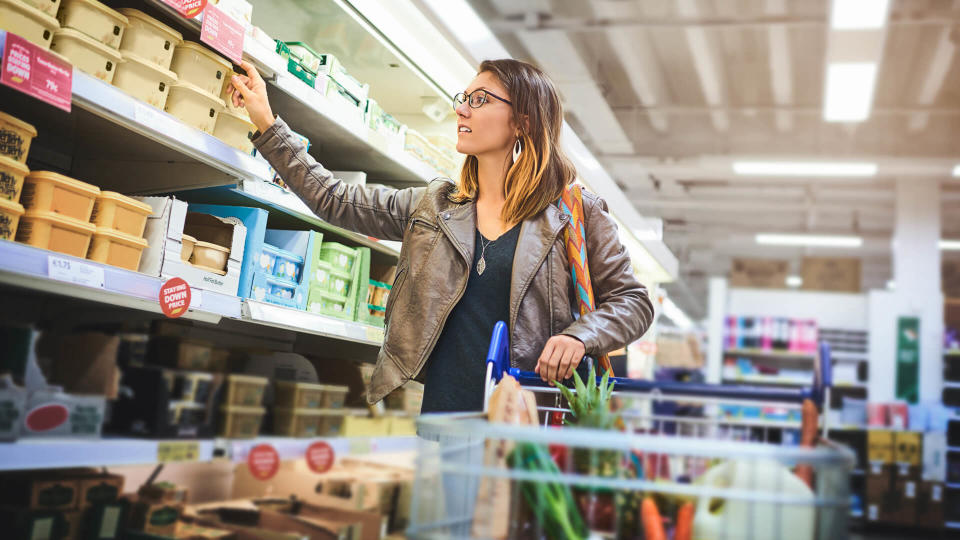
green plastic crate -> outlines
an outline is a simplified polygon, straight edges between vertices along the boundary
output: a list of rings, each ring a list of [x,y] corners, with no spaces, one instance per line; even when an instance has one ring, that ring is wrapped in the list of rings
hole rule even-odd
[[[311,312],[338,318],[349,320],[353,320],[354,316],[355,307],[352,303],[352,299],[344,296],[339,296],[322,289],[312,288],[309,295],[307,306],[307,310]]]
[[[358,257],[358,249],[348,247],[338,243],[328,242],[321,245],[320,256],[320,260],[327,262],[335,269],[339,269],[346,272],[352,272],[354,269],[354,265]]]
[[[316,256],[313,262],[313,270],[310,276],[310,289],[316,288],[324,290],[329,290],[330,286],[331,276],[333,269],[331,265],[325,261],[320,260]],[[319,250],[314,251],[318,257]]]
[[[353,274],[334,268],[330,272],[330,278],[327,285],[328,292],[338,295],[352,298],[355,292],[354,279]]]

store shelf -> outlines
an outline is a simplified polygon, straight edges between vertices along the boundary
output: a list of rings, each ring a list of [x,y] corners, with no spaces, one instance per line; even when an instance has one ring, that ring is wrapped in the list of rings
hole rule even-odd
[[[868,384],[864,382],[840,382],[835,381],[831,384],[835,388],[868,388]]]
[[[45,250],[14,242],[0,240],[0,283],[46,293],[62,295],[87,300],[162,314],[159,304],[159,293],[163,279]],[[222,317],[239,318],[241,314],[241,301],[237,297],[200,289],[192,288],[191,308],[183,318],[215,323]],[[75,270],[87,270],[95,276],[97,282],[102,274],[102,286],[94,287],[50,278],[50,266],[52,260],[65,260],[74,265]]]
[[[385,329],[356,322],[344,320],[248,299],[243,302],[243,313],[246,320],[287,330],[349,341],[378,347],[382,344]]]
[[[945,486],[952,489],[960,489],[960,483],[956,482],[945,482]]]
[[[944,352],[944,356],[950,357],[953,356],[960,356],[960,350],[949,350]]]
[[[942,383],[944,388],[960,388],[960,382],[945,381]]]
[[[812,380],[806,380],[759,375],[742,375],[737,377],[724,377],[723,380],[726,383],[755,384],[783,385],[796,386],[812,385]]]
[[[276,437],[263,437],[247,440],[214,439],[210,440],[175,440],[163,441],[142,439],[106,437],[102,439],[24,439],[8,443],[0,443],[0,467],[1,471],[79,467],[89,467],[155,464],[163,460],[164,447],[192,448],[197,453],[185,459],[182,454],[178,462],[208,462],[221,458],[238,462],[244,462],[251,448],[260,444],[270,444],[275,448],[282,460],[302,458],[310,444],[319,441],[326,441],[338,456],[412,451],[416,449],[418,438],[410,436],[393,437],[329,438],[300,439]]]
[[[835,362],[840,361],[847,361],[862,362],[869,361],[868,353],[864,352],[863,353],[857,352],[850,352],[831,350],[831,360]]]
[[[718,425],[729,425],[733,427],[749,427],[770,428],[799,429],[801,425],[800,421],[796,420],[775,420],[759,418],[754,419],[750,418],[738,418],[722,417],[717,420]]]
[[[724,350],[724,356],[734,356],[749,357],[769,359],[798,360],[804,360],[813,361],[817,358],[814,354],[785,351],[778,351],[758,349],[739,349],[736,348]]]

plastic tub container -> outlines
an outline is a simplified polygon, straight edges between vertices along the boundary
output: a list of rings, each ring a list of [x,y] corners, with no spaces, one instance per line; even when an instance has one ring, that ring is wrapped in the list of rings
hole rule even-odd
[[[224,102],[214,95],[191,84],[184,82],[182,76],[177,84],[171,86],[164,110],[189,125],[207,133],[213,134],[219,114],[224,110]]]
[[[225,108],[219,115],[213,133],[213,135],[227,144],[245,153],[250,154],[253,149],[251,138],[256,130],[255,125],[251,123],[248,116],[235,113],[229,110],[229,106]],[[228,103],[227,99],[223,103]]]
[[[229,76],[224,82],[220,95],[220,98],[225,102],[225,110],[245,118],[249,121],[249,114],[244,106],[237,107],[233,105],[232,97],[229,91],[232,86]],[[240,75],[235,72],[231,72],[227,75]]]
[[[60,28],[60,24],[55,17],[37,9],[31,5],[19,0],[0,0],[0,20],[3,28],[31,42],[45,50],[49,49],[54,33]]]
[[[164,371],[165,378],[169,375],[168,387],[172,398],[179,401],[187,401],[195,403],[205,403],[209,397],[213,383],[214,375],[210,373],[196,372]]]
[[[154,107],[163,110],[166,104],[171,86],[178,81],[176,74],[153,63],[131,52],[122,52],[122,61],[117,67],[113,82],[115,86],[136,98]]]
[[[128,24],[120,44],[120,50],[125,54],[132,54],[166,71],[170,68],[175,48],[181,44],[183,40],[180,33],[139,10],[131,8],[125,8],[118,11],[128,18]]]
[[[101,191],[95,202],[90,221],[99,227],[114,229],[122,233],[136,237],[142,237],[144,232],[147,220],[152,212],[152,207],[148,204],[112,191]]]
[[[275,277],[298,283],[299,279],[301,275],[304,261],[303,257],[286,250],[281,249],[264,243],[265,251],[270,251],[275,261],[272,273]]]
[[[220,430],[219,434],[221,437],[237,439],[248,438],[255,438],[259,433],[261,423],[266,410],[262,407],[225,406],[221,408],[222,418],[220,424]]]
[[[172,57],[171,68],[178,76],[181,82],[186,82],[214,96],[220,96],[228,76],[233,73],[231,63],[198,43],[189,41],[185,41],[176,47]]]
[[[302,438],[337,436],[340,432],[345,411],[303,408],[279,408],[274,409],[274,433],[277,435]]]
[[[330,279],[328,285],[328,290],[336,295],[348,297],[352,289],[352,276],[348,273],[335,269],[330,272]]]
[[[311,281],[310,284],[311,288],[318,288],[324,290],[329,290],[329,284],[331,276],[332,266],[328,263],[317,259],[314,263],[314,268],[310,277]]]
[[[249,375],[230,374],[225,378],[226,392],[223,402],[224,406],[259,407],[262,403],[265,388],[269,382],[267,378]]]
[[[50,16],[55,18],[58,12],[61,0],[21,0],[25,3]]]
[[[6,157],[23,164],[26,162],[32,140],[37,134],[36,129],[31,125],[11,115],[0,112],[0,157]]]
[[[4,198],[0,198],[0,239],[11,241],[15,239],[19,222],[25,211],[23,207],[18,203]]]
[[[272,276],[267,276],[262,286],[255,283],[252,288],[252,297],[259,301],[264,301],[268,295],[276,298],[290,300],[296,296],[297,284],[276,278]]]
[[[344,409],[336,410],[322,409],[321,422],[318,428],[318,436],[327,437],[338,437],[342,435],[344,420],[348,415],[348,411]]]
[[[208,268],[219,271],[225,271],[230,249],[216,244],[202,241],[197,241],[194,246],[190,259],[191,263],[200,267]]]
[[[115,50],[119,48],[123,35],[128,23],[127,17],[120,13],[95,0],[64,0],[57,17],[62,27],[73,28]]]
[[[351,271],[355,260],[357,256],[357,250],[338,243],[330,242],[324,242],[321,246],[320,255],[320,259],[330,264],[335,268],[347,272]]]
[[[134,271],[138,270],[142,253],[149,245],[147,241],[139,237],[124,233],[108,228],[98,227],[94,233],[87,255],[89,260],[114,266]]]
[[[341,318],[350,318],[350,310],[348,306],[348,298],[333,294],[326,291],[311,290],[307,310],[311,312]]]
[[[16,234],[16,241],[36,247],[66,254],[81,258],[85,257],[88,250],[91,238],[97,228],[92,224],[49,211],[30,210],[25,212],[19,223]]]
[[[121,53],[76,30],[69,28],[63,28],[55,33],[51,45],[51,49],[67,58],[76,68],[108,83],[112,83],[118,66],[122,59]]]
[[[316,409],[321,407],[325,386],[321,384],[291,381],[274,381],[274,406],[292,409],[298,409],[303,408]]]
[[[89,222],[96,199],[101,191],[95,186],[55,173],[47,171],[35,171],[26,176],[20,201],[27,210],[49,211],[85,222]]]
[[[29,169],[22,163],[6,156],[0,156],[0,199],[4,199],[16,202],[20,200],[21,194],[26,176],[30,173]]]
[[[349,387],[336,385],[323,385],[323,393],[320,405],[320,408],[327,409],[342,409],[349,391]]]
[[[194,237],[184,234],[182,235],[181,258],[184,261],[188,261],[190,259],[196,243],[196,239]]]

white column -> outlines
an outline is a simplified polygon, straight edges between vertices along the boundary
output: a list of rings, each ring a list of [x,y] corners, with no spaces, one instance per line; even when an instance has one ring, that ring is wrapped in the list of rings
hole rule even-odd
[[[706,376],[706,382],[713,383],[720,383],[722,374],[725,324],[728,302],[728,284],[726,278],[714,277],[709,279],[708,332]]]
[[[892,327],[886,328],[889,338],[884,338],[891,348],[896,349],[896,318],[904,314],[920,317],[920,401],[939,401],[942,385],[943,298],[941,292],[941,258],[938,244],[941,235],[940,180],[931,178],[917,178],[896,180],[896,217],[893,241],[893,269],[895,305],[897,310]],[[871,378],[888,378],[891,385],[895,385],[895,372],[887,374],[871,372]],[[885,328],[871,328],[871,332],[879,331],[883,332]]]

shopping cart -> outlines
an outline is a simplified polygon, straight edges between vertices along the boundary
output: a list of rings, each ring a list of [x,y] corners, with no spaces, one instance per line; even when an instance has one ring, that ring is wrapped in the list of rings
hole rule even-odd
[[[487,422],[484,412],[423,415],[417,421],[421,439],[408,534],[410,538],[643,538],[640,507],[649,496],[663,516],[668,539],[676,509],[690,503],[694,506],[693,539],[818,540],[846,538],[850,508],[849,475],[855,461],[852,452],[821,438],[814,447],[802,447],[769,437],[742,437],[759,427],[767,431],[794,426],[789,422],[727,417],[728,405],[800,410],[805,399],[822,405],[829,396],[829,348],[823,349],[813,386],[806,388],[774,388],[657,382],[615,378],[615,394],[625,401],[622,432],[554,426],[549,420],[568,413],[557,389],[543,383],[536,374],[509,368],[506,325],[497,323],[491,343],[485,387],[485,406],[497,381],[507,372],[525,388],[537,393],[542,426],[520,426]],[[582,525],[559,534],[547,515],[567,514],[569,523],[579,518]],[[541,461],[539,467],[530,467],[531,457],[549,451],[560,468]],[[793,471],[802,467],[812,471],[812,486],[808,486]],[[677,412],[690,413],[691,404],[699,404],[698,416],[684,417]]]

